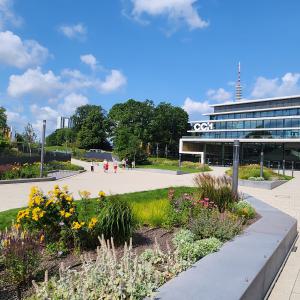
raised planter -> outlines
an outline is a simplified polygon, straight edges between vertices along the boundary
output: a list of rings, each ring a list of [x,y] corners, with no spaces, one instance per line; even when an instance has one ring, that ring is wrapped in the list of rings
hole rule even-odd
[[[40,182],[53,181],[68,177],[74,176],[79,174],[85,172],[85,170],[74,171],[66,170],[54,170],[50,172],[48,172],[48,177],[38,178],[26,178],[16,179],[4,180],[0,180],[0,184],[12,184],[21,183]]]
[[[259,181],[251,180],[239,179],[239,185],[242,186],[246,186],[256,188],[271,190],[287,182],[289,180],[281,180],[267,181],[269,180]]]
[[[189,269],[168,282],[161,287],[156,294],[155,299],[170,300],[181,300],[185,299],[192,300],[196,299],[207,300],[232,300],[245,299],[254,300],[264,299],[293,246],[298,234],[297,231],[297,221],[288,215],[252,197],[248,197],[247,199],[261,216],[259,220],[247,228],[244,233],[233,240],[224,244],[220,251],[209,255],[205,257],[196,263]]]

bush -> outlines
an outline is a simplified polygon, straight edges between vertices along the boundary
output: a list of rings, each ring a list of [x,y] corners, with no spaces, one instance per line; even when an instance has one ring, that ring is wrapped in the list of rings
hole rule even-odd
[[[20,289],[21,285],[29,282],[37,272],[41,260],[42,254],[42,250],[43,234],[35,234],[19,230],[14,227],[8,232],[0,234],[0,260],[4,267],[4,274],[5,282],[8,283],[13,284],[17,286],[18,293],[20,293]]]
[[[53,162],[49,162],[46,166],[46,168],[48,171],[55,170],[68,170],[77,171],[85,169],[81,166],[75,165],[68,161],[69,162],[57,161],[51,161]]]
[[[204,208],[197,211],[197,216],[195,216],[191,222],[190,227],[191,230],[197,239],[200,239],[214,237],[218,239],[223,242],[230,240],[242,231],[243,225],[243,220],[239,218],[235,215],[229,212],[221,214],[216,210],[210,210]]]
[[[197,174],[194,179],[195,184],[198,186],[200,194],[200,199],[207,199],[215,204],[218,208],[222,214],[230,204],[238,201],[238,196],[232,193],[232,182],[230,178],[226,176],[218,177],[211,176],[210,174]]]
[[[179,256],[183,259],[192,263],[196,262],[196,261],[205,256],[211,253],[218,251],[223,244],[218,239],[213,237],[211,238],[199,240],[195,240],[195,235],[189,230],[181,230],[176,234],[172,240],[177,249]]]
[[[255,209],[246,201],[239,201],[238,203],[234,203],[231,209],[233,213],[234,213],[239,216],[244,218],[247,220],[252,219],[255,217],[256,213]]]
[[[86,256],[84,262],[77,270],[71,270],[67,268],[61,268],[59,279],[54,277],[38,286],[34,283],[36,293],[30,298],[31,300],[46,299],[58,299],[62,300],[77,299],[143,299],[146,297],[151,297],[156,289],[168,280],[189,267],[190,263],[181,259],[177,253],[164,253],[156,246],[153,250],[149,249],[139,256],[135,256],[131,246],[125,246],[123,255],[119,260],[115,254],[115,249],[113,243],[107,244],[102,238],[101,245],[97,252],[97,258],[94,262]]]
[[[117,242],[122,242],[128,240],[132,233],[135,225],[135,222],[131,208],[127,201],[120,200],[117,196],[113,197],[109,197],[111,199],[103,201],[103,206],[100,212],[99,217],[99,221],[96,226],[96,230],[99,234],[104,235],[105,238],[109,238],[113,237]]]

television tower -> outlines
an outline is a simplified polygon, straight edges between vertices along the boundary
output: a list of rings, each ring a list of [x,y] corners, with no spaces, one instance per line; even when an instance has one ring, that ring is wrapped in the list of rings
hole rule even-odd
[[[236,83],[236,96],[235,94],[236,101],[240,101],[242,98],[242,93],[241,76],[241,65],[239,61],[238,66],[238,79]]]

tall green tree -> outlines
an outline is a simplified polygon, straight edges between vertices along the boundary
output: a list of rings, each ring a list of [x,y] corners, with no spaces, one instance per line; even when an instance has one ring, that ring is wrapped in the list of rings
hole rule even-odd
[[[74,130],[70,128],[61,128],[63,129],[58,129],[48,136],[47,135],[46,142],[47,146],[61,146],[67,144],[74,144],[76,141],[76,134]]]
[[[77,142],[79,147],[84,149],[97,148],[105,149],[109,148],[109,144],[107,140],[107,133],[108,123],[106,113],[101,106],[91,105],[85,105],[77,108],[75,113],[72,117],[74,129],[77,134]]]
[[[188,119],[188,115],[182,108],[174,106],[169,103],[162,102],[155,108],[152,123],[152,143],[154,148],[158,144],[161,149],[167,149],[172,153],[178,152],[179,140],[186,133],[189,128]]]
[[[0,108],[0,129],[6,129],[7,127],[7,117],[5,108],[1,107]]]

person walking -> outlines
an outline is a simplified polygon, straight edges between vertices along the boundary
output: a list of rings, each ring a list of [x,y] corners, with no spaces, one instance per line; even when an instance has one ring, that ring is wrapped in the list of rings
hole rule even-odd
[[[122,167],[125,171],[126,166],[126,162],[125,159],[122,159],[121,163],[122,165]]]
[[[90,167],[92,173],[93,171],[94,173],[94,162],[92,159]]]
[[[113,162],[113,167],[115,175],[117,172],[118,167],[118,163],[115,159]]]
[[[133,160],[131,164],[132,169],[135,169],[135,160]]]
[[[103,168],[105,173],[107,173],[109,168],[109,165],[107,160],[105,159],[103,162]]]

